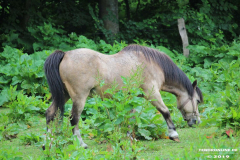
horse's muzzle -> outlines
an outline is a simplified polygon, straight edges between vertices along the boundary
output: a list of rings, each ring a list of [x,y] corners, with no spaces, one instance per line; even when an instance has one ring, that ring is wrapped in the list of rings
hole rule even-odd
[[[191,119],[187,122],[189,126],[189,127],[193,127],[193,125],[197,123],[197,120],[195,119]],[[198,121],[198,123],[199,123],[199,122]]]

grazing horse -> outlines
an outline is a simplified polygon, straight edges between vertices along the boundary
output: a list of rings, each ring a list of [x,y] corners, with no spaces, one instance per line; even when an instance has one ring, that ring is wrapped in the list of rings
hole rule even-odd
[[[171,118],[169,110],[164,103],[160,94],[160,90],[172,93],[177,97],[177,105],[185,121],[191,126],[197,122],[200,122],[198,107],[198,103],[203,102],[203,97],[201,92],[197,85],[197,80],[192,84],[183,71],[177,67],[171,59],[165,54],[154,49],[138,45],[129,45],[119,52],[113,55],[107,55],[88,49],[82,48],[64,52],[58,50],[51,54],[46,60],[44,66],[45,72],[53,101],[52,103],[46,112],[46,120],[47,124],[54,119],[57,110],[59,109],[63,115],[64,109],[64,105],[69,98],[73,100],[73,105],[71,113],[71,125],[74,126],[73,130],[73,134],[77,136],[82,147],[87,148],[81,137],[78,125],[81,113],[82,113],[87,97],[93,92],[100,95],[107,89],[109,85],[106,85],[100,88],[100,82],[95,79],[99,74],[104,80],[105,84],[110,84],[116,81],[119,85],[119,89],[123,84],[121,76],[128,77],[132,72],[137,70],[137,66],[143,65],[143,74],[144,83],[140,86],[145,93],[147,99],[154,99],[156,100],[151,102],[163,116],[167,124],[170,139],[177,141],[180,141],[174,124]]]

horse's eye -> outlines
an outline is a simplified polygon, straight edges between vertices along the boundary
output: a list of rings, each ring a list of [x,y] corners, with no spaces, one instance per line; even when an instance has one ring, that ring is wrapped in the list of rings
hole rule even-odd
[[[201,103],[200,102],[200,100],[197,100],[197,104]]]

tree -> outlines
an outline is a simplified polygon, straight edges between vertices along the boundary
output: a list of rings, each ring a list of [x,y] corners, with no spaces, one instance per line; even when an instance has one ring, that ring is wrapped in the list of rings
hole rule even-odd
[[[130,20],[131,16],[130,18],[130,13],[129,0],[124,0],[124,2],[126,6],[126,10],[127,20]]]
[[[106,37],[106,38],[110,38],[111,41],[114,40],[116,35],[119,31],[118,8],[118,0],[100,0],[99,7],[99,11],[100,17],[103,21],[104,25],[104,28],[110,33],[110,37]]]

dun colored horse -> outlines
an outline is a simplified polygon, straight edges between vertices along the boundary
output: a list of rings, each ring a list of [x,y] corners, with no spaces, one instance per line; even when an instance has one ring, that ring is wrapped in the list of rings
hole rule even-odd
[[[197,85],[197,80],[192,84],[183,71],[177,67],[167,55],[154,49],[137,45],[129,45],[119,52],[113,55],[107,55],[88,49],[83,48],[64,52],[60,51],[56,51],[47,58],[44,65],[45,72],[50,90],[52,94],[53,102],[47,110],[46,113],[46,118],[47,124],[54,119],[55,113],[59,108],[62,114],[64,111],[64,104],[70,97],[73,101],[71,125],[74,126],[73,130],[73,134],[77,136],[82,147],[87,148],[81,137],[78,125],[80,116],[83,110],[87,98],[93,91],[101,96],[107,88],[107,86],[100,87],[100,82],[96,80],[97,75],[101,75],[104,80],[105,84],[110,84],[115,81],[119,84],[119,88],[123,84],[121,76],[128,77],[132,71],[137,70],[137,66],[143,65],[143,76],[144,82],[141,86],[146,95],[150,94],[149,92],[155,91],[150,96],[146,96],[147,99],[156,99],[152,103],[161,113],[165,119],[168,126],[169,138],[176,141],[180,141],[174,124],[171,118],[169,110],[164,103],[160,94],[160,90],[172,93],[176,96],[178,108],[181,112],[184,119],[190,127],[200,121],[198,108],[198,104],[204,100],[201,92]]]

